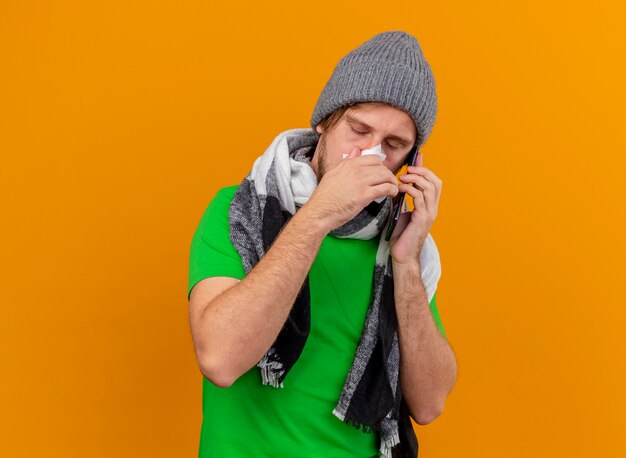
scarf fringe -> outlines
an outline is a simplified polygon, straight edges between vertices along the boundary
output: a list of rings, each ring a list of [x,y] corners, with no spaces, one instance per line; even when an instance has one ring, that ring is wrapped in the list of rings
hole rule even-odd
[[[381,442],[380,449],[381,457],[388,458],[392,458],[392,448],[397,445],[398,445],[400,441],[398,432],[386,439],[381,438]]]
[[[370,434],[378,429],[370,425],[365,425],[361,423],[354,419],[350,418],[346,419],[345,415],[341,413],[336,409],[333,409],[333,414],[345,423],[354,426],[357,430],[361,429],[365,433]]]
[[[393,447],[397,446],[400,442],[399,433],[397,429],[392,436],[384,438],[381,432],[380,437],[379,458],[392,458]],[[377,429],[369,425],[364,425],[353,419],[346,419],[345,415],[340,412],[335,408],[332,413],[345,423],[354,426],[357,430],[361,428],[364,433],[371,433]]]
[[[284,388],[283,382],[279,380],[284,373],[284,365],[280,362],[274,359],[268,358],[275,353],[275,349],[272,347],[263,357],[257,365],[261,370],[262,384],[271,386],[275,388]]]

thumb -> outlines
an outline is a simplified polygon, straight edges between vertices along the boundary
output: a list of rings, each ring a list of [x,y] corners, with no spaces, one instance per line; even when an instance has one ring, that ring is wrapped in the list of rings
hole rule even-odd
[[[361,151],[358,146],[354,146],[347,157],[347,158],[351,158],[356,157],[361,155]]]

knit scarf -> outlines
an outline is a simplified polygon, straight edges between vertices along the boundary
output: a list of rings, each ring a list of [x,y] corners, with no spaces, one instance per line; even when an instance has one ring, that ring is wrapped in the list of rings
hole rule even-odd
[[[379,451],[381,457],[417,457],[418,443],[400,387],[399,367],[400,360],[392,265],[389,244],[384,238],[392,207],[391,197],[387,197],[380,204],[373,201],[348,222],[330,231],[329,235],[340,238],[370,239],[380,237],[372,280],[373,298],[366,315],[364,326],[352,365],[333,413],[337,418],[366,432],[380,431]],[[309,162],[319,138],[313,129],[289,129],[279,134],[263,154],[256,159],[251,171],[243,180],[235,193],[229,209],[230,239],[241,257],[245,274],[249,273],[265,254],[283,227],[302,205],[306,203],[318,184],[316,175]],[[257,365],[260,369],[263,385],[284,388],[283,382],[301,354],[310,331],[310,306],[309,279],[307,275],[285,323],[275,341]],[[433,297],[441,272],[438,252],[432,236],[428,234],[420,254],[421,272],[429,303]]]

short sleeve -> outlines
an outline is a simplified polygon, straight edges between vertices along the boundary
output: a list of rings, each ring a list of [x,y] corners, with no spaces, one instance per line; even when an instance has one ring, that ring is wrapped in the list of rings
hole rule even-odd
[[[230,240],[228,216],[228,209],[238,185],[220,188],[208,205],[202,216],[191,241],[189,260],[188,291],[188,301],[192,289],[200,280],[211,277],[224,276],[243,279],[245,275],[241,258]]]
[[[436,290],[435,292],[430,303],[430,309],[432,313],[433,317],[434,320],[442,335],[447,338],[445,331],[440,318],[436,303]]]

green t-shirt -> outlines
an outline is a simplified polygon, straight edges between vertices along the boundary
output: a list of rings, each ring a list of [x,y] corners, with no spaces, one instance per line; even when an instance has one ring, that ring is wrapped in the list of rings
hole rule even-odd
[[[283,389],[262,385],[259,367],[254,366],[227,388],[219,388],[203,377],[203,416],[199,452],[199,458],[220,457],[349,458],[378,457],[378,433],[367,433],[343,422],[333,415],[332,411],[336,405],[355,354],[372,294],[372,280],[376,253],[379,240],[342,239],[326,235],[309,272],[311,316],[311,330],[301,355],[284,380]],[[202,216],[191,243],[188,294],[198,281],[213,276],[226,276],[241,279],[245,276],[241,258],[229,239],[228,209],[238,185],[220,188]],[[445,336],[433,296],[430,306],[436,324]]]

